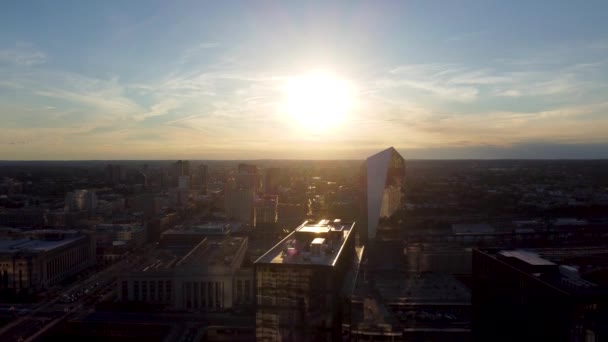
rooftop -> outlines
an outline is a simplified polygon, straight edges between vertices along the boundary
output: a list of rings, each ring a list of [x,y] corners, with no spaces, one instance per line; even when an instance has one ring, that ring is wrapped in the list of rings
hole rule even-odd
[[[510,257],[518,259],[528,264],[537,266],[540,265],[557,265],[549,260],[543,258],[537,254],[533,252],[522,250],[504,250],[497,253],[505,257]]]
[[[206,223],[204,224],[193,225],[183,226],[177,226],[162,233],[162,235],[177,234],[177,235],[181,234],[186,235],[190,234],[211,235],[224,235],[228,234],[231,230],[231,225],[226,223]]]
[[[328,220],[321,220],[317,222],[305,221],[286,237],[259,258],[255,263],[282,264],[307,264],[333,266],[338,258],[349,236],[353,230],[355,222],[344,222],[337,219],[332,221]]]
[[[100,223],[102,224],[97,224],[95,228],[98,231],[136,231],[143,230],[143,227],[141,225],[134,223],[120,223],[116,224],[112,223]]]
[[[229,237],[225,238],[207,238],[194,248],[178,262],[177,266],[189,264],[192,262],[207,266],[221,264],[231,264],[234,257],[236,257],[240,248],[246,243],[246,238],[242,237]]]
[[[242,237],[225,237],[220,238],[207,238],[202,241],[191,249],[184,251],[177,249],[167,249],[159,250],[152,259],[141,268],[141,272],[151,272],[156,271],[169,270],[179,266],[195,264],[203,268],[209,266],[231,264],[238,255],[238,251],[246,244],[246,238]]]
[[[495,233],[495,228],[488,224],[452,224],[452,230],[453,234],[474,234]]]
[[[69,244],[75,241],[85,238],[84,234],[83,235],[71,236],[56,240],[21,239],[13,240],[0,240],[0,253],[32,252],[46,252]]]
[[[539,280],[568,293],[573,294],[587,295],[605,293],[608,289],[608,246],[578,246],[574,247],[546,248],[535,248],[527,250],[508,250],[486,249],[481,251],[490,256],[506,263],[522,272],[530,274]]]

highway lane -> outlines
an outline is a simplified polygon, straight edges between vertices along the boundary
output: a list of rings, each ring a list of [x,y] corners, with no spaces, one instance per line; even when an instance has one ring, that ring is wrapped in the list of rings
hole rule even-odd
[[[87,311],[99,301],[86,302],[91,298],[98,295],[102,291],[109,289],[114,289],[113,284],[118,274],[142,260],[140,256],[132,260],[124,259],[98,272],[93,274],[83,281],[76,282],[67,288],[60,292],[53,298],[34,306],[28,313],[5,326],[0,329],[0,341],[6,341],[31,340],[33,335],[38,336],[43,332],[46,331],[59,322],[85,308],[85,306]],[[79,296],[75,302],[67,305],[61,302],[63,298],[77,295]],[[63,312],[62,316],[58,317],[54,313],[59,312]],[[67,313],[63,311],[67,308]]]

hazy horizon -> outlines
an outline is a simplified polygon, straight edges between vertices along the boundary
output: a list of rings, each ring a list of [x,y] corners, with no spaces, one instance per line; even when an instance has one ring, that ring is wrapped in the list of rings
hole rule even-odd
[[[573,2],[559,1],[490,1],[438,2],[416,1],[337,2],[275,2],[271,1],[213,2],[61,2],[7,2],[0,17],[0,160],[125,160],[184,159],[249,160],[258,159],[359,160],[392,145],[407,159],[608,159],[608,26],[605,21],[608,3],[600,1]]]
[[[397,149],[406,160],[534,160],[608,160],[608,144],[579,145],[535,145],[531,144],[512,147],[482,146],[471,148],[452,148],[414,151],[405,149]],[[156,158],[143,158],[135,156],[131,158],[106,158],[40,159],[0,159],[0,162],[39,161],[174,161],[180,159],[198,161],[355,161],[364,160],[371,155],[389,146],[372,150],[359,151],[356,155],[361,157],[341,158],[337,157],[317,158],[312,157],[306,158],[287,157],[281,158],[246,157],[238,158],[208,158],[192,156],[181,158],[176,157]]]

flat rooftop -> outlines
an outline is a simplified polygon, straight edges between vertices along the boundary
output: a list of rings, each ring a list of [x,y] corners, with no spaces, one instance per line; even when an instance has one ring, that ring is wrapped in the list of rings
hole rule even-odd
[[[76,236],[71,236],[58,240],[46,240],[28,239],[6,240],[0,240],[0,253],[6,253],[27,252],[47,252],[67,245],[71,243],[85,238],[84,234]]]
[[[608,246],[574,246],[521,249],[514,250],[480,249],[480,251],[517,269],[521,272],[527,273],[535,277],[539,280],[568,293],[585,295],[598,294],[606,295],[608,288],[608,280],[606,276],[608,269]],[[512,263],[516,259],[521,263]]]
[[[95,230],[100,231],[140,231],[144,229],[141,225],[133,223],[123,224],[124,223],[118,224],[111,224],[101,223],[103,224],[98,224],[95,226]]]
[[[172,248],[159,250],[149,262],[142,265],[140,272],[149,272],[165,270],[169,270],[181,265],[195,264],[204,267],[223,264],[231,264],[241,248],[247,243],[247,238],[243,237],[229,237],[213,238],[209,237],[190,249],[182,250]]]
[[[239,250],[246,242],[248,238],[242,237],[228,237],[224,238],[207,238],[194,248],[178,262],[178,265],[190,264],[191,262],[207,266],[221,264],[228,264],[232,263],[233,258],[236,257]]]
[[[199,224],[183,226],[181,225],[171,229],[169,229],[161,233],[162,236],[169,235],[226,235],[231,232],[232,225],[225,223],[215,223],[211,223]]]
[[[497,253],[505,257],[510,257],[518,259],[531,265],[538,266],[545,266],[556,265],[556,264],[546,259],[535,253],[529,251],[521,250],[504,250]]]
[[[264,263],[269,264],[291,264],[320,265],[333,266],[338,258],[354,228],[355,222],[342,222],[340,219],[330,220],[325,219],[318,222],[306,221],[299,226],[286,237],[255,261],[258,264]]]

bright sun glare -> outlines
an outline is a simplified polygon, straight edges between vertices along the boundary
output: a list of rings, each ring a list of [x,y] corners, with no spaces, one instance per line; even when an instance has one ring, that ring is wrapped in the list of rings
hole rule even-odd
[[[299,128],[319,130],[324,130],[342,123],[354,104],[354,98],[352,86],[348,81],[339,78],[331,73],[322,71],[315,71],[296,77],[290,78],[287,82],[284,89],[284,111],[289,115],[291,119]]]

